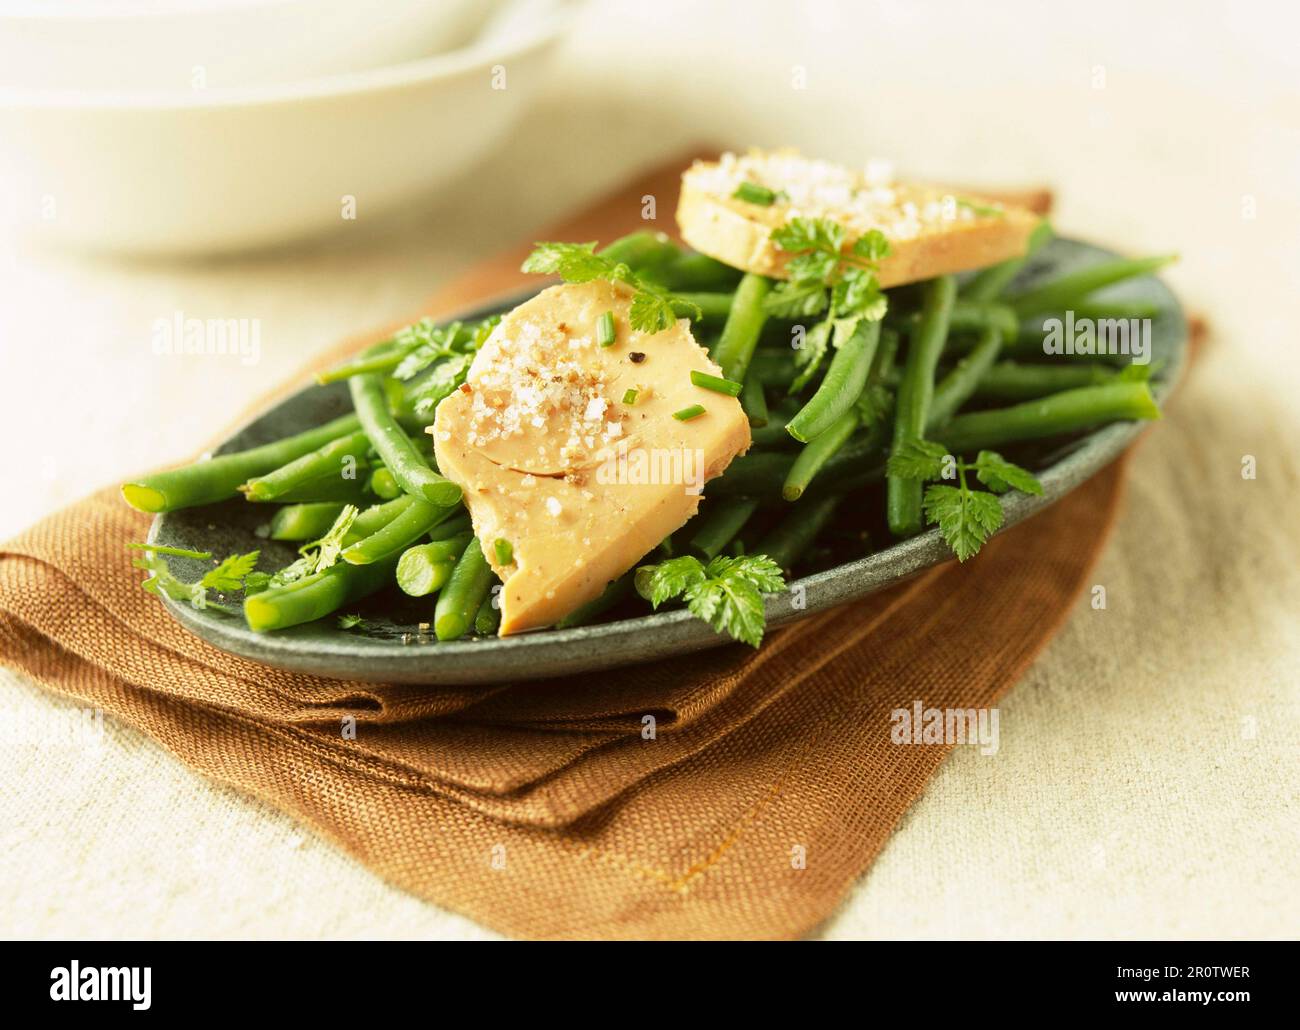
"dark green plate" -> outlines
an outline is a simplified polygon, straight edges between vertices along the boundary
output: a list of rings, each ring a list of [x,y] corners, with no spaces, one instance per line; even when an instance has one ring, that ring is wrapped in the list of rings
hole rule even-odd
[[[328,677],[412,683],[471,684],[551,677],[665,658],[730,642],[681,609],[566,630],[545,630],[504,639],[474,639],[442,644],[419,632],[419,622],[432,622],[433,599],[405,599],[394,589],[358,608],[367,617],[363,628],[339,630],[334,617],[272,634],[253,634],[238,617],[165,599],[166,606],[186,628],[222,650],[274,666]],[[796,580],[803,590],[769,596],[766,608],[770,629],[891,586],[952,557],[937,532],[933,530],[870,555]],[[278,567],[296,556],[290,547],[258,538],[255,530],[270,517],[266,509],[239,500],[157,516],[149,541],[224,554],[262,548],[263,568]],[[1075,439],[1036,461],[1044,491],[1042,498],[1015,493],[1004,499],[1006,528],[1049,506],[1117,457],[1141,431],[1141,424],[1120,422]],[[1162,402],[1180,378],[1185,357],[1186,323],[1176,299],[1160,281],[1149,277],[1116,285],[1107,294],[1116,299],[1151,301],[1160,307],[1152,326],[1153,361],[1161,363],[1153,392]],[[217,451],[242,449],[301,431],[350,410],[345,386],[305,388],[250,423],[224,443]],[[1055,240],[1021,273],[1025,284],[1113,255],[1106,251],[1075,241]],[[462,316],[472,320],[513,306],[525,298],[511,297]],[[185,559],[171,559],[174,571],[190,580],[203,570]],[[800,593],[805,604],[795,609],[791,600]]]

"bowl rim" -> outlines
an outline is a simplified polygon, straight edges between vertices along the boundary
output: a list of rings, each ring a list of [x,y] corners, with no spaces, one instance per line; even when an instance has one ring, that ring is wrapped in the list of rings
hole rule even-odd
[[[410,61],[284,83],[223,87],[194,92],[147,90],[50,89],[0,86],[0,109],[75,110],[141,112],[164,111],[195,111],[268,106],[394,91],[482,71],[486,66],[528,56],[556,42],[575,16],[579,0],[542,0],[535,18],[525,18],[520,25],[496,38],[490,33],[458,48]]]

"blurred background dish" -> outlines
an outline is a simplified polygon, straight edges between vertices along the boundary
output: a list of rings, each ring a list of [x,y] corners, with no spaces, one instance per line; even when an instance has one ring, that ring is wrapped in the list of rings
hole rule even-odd
[[[479,160],[519,117],[540,83],[546,58],[568,20],[568,3],[525,0],[499,8],[469,45],[420,60],[286,83],[144,92],[0,88],[0,178],[9,188],[4,220],[21,231],[37,230],[42,237],[98,250],[159,254],[225,251],[277,244],[344,225],[364,209],[368,218],[433,192]],[[359,33],[368,29],[373,8],[353,4]]]
[[[499,4],[494,0],[389,0],[373,5],[350,0],[63,0],[59,4],[32,0],[9,0],[0,10],[0,86],[24,89],[97,89],[189,92],[197,79],[210,88],[265,85],[368,69],[418,59],[466,44]]]

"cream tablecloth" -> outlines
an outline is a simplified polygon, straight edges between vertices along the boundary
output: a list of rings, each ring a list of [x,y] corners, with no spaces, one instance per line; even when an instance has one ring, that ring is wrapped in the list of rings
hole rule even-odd
[[[1085,598],[1063,633],[1003,705],[998,755],[958,750],[823,936],[1294,936],[1300,924],[1300,670],[1300,595],[1297,298],[1300,293],[1300,79],[1293,68],[1294,10],[1280,5],[987,5],[901,4],[726,5],[693,3],[593,4],[560,56],[529,121],[491,162],[431,205],[278,253],[189,263],[125,263],[45,251],[22,241],[0,240],[0,431],[10,447],[0,531],[4,537],[94,487],[187,453],[259,392],[339,336],[408,314],[443,277],[606,188],[658,154],[700,140],[790,144],[848,161],[887,154],[910,173],[977,183],[1051,183],[1059,190],[1058,229],[1134,251],[1179,250],[1184,259],[1169,277],[1214,329],[1201,363],[1134,463],[1125,519],[1095,576],[1109,604],[1095,611]],[[0,895],[0,935],[491,937],[490,931],[403,894],[275,811],[192,774],[140,733],[110,722],[89,740],[67,732],[72,706],[0,670],[0,867],[12,889]],[[154,356],[150,327],[174,314],[262,320],[261,359]],[[792,89],[794,66],[806,68],[807,89]],[[1254,457],[1256,479],[1242,478],[1245,457]]]

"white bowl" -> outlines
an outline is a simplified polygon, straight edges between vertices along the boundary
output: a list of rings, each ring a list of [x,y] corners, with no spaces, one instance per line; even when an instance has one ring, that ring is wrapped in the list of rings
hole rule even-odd
[[[379,5],[349,0],[59,0],[8,0],[0,10],[0,86],[14,88],[188,91],[295,81],[415,60],[468,43],[495,6],[485,0],[385,0]]]
[[[543,64],[569,17],[568,3],[539,1],[512,5],[475,44],[461,50],[402,65],[284,85],[206,91],[184,96],[0,89],[0,180],[5,186],[0,217],[13,228],[72,245],[117,252],[173,254],[236,250],[278,244],[385,212],[449,182],[483,156],[537,95]]]

